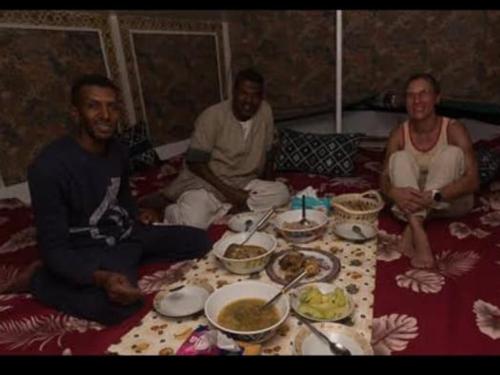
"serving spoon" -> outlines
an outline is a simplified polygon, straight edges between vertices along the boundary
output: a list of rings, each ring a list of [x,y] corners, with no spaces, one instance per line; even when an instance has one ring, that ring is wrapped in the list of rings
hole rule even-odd
[[[299,275],[284,286],[282,288],[279,292],[263,305],[260,307],[260,311],[265,309],[276,301],[279,297],[285,293],[300,281],[303,277],[307,275],[308,272],[306,268],[304,271],[299,274]]]
[[[274,212],[274,208],[271,208],[254,226],[250,231],[246,238],[238,245],[240,246],[244,245],[255,233],[258,229],[260,227],[271,217]]]
[[[248,222],[250,221],[245,222],[246,229],[247,235],[244,240],[240,243],[233,243],[228,246],[227,249],[235,249],[243,245],[248,242],[249,239],[254,235],[258,228],[262,226],[263,224],[267,222],[274,212],[274,207],[273,207],[257,222],[249,232],[248,232],[249,228],[250,230]]]

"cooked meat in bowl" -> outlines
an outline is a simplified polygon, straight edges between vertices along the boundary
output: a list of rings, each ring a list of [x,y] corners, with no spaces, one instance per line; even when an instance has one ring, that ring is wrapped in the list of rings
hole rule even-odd
[[[256,257],[260,255],[264,254],[268,251],[266,249],[260,246],[254,245],[246,245],[230,244],[224,253],[224,257],[228,258],[237,259],[244,259]]]

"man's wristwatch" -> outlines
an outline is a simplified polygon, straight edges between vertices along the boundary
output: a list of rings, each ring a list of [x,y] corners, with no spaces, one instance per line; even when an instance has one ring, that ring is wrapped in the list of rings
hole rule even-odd
[[[443,197],[440,191],[436,189],[432,190],[432,197],[433,201],[437,203],[442,202],[443,198]]]

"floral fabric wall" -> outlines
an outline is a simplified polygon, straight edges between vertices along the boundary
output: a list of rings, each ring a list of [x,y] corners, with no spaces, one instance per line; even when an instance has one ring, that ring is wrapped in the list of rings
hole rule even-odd
[[[260,70],[267,82],[267,98],[272,106],[276,117],[280,117],[331,106],[335,99],[335,11],[255,11],[238,13],[230,18],[230,35],[233,73],[252,65]]]
[[[402,90],[405,80],[412,74],[423,71],[432,72],[441,81],[444,96],[462,100],[499,103],[500,97],[500,11],[377,11],[349,10],[343,12],[343,105],[351,104],[386,90]],[[229,15],[233,72],[250,65],[261,69],[268,81],[268,96],[278,116],[321,107],[326,103],[331,107],[335,101],[335,11],[281,11],[239,12]]]
[[[414,73],[424,71],[433,73],[441,82],[444,97],[473,101],[496,103],[500,102],[500,17],[500,11],[433,11],[344,11],[344,90],[345,102],[352,103],[375,93],[390,89],[402,90],[405,80]]]
[[[225,11],[215,12],[179,11],[125,11],[117,12],[126,68],[124,75],[129,81],[134,109],[138,120],[147,118],[154,146],[186,139],[191,132],[195,118],[203,109],[227,96],[225,78],[222,21],[228,21],[232,73],[252,65],[262,72],[267,82],[267,97],[273,107],[276,119],[333,108],[335,104],[335,88],[336,18],[334,10],[295,11],[281,10],[277,11]],[[70,84],[76,75],[89,71],[105,73],[104,53],[114,82],[121,84],[106,11],[0,11],[0,18],[0,158],[0,172],[6,186],[25,181],[27,167],[33,156],[42,146],[67,130],[69,105],[68,96]],[[448,98],[491,103],[500,103],[500,11],[403,11],[343,10],[343,105],[351,104],[386,90],[402,90],[404,82],[411,74],[422,71],[433,72],[442,83],[443,95]],[[33,26],[84,27],[101,31],[104,52],[96,31],[26,29],[9,27],[13,23]]]
[[[79,17],[73,17],[61,12],[53,12],[51,16],[47,16],[48,12],[43,12],[16,14],[12,12],[0,12],[0,23],[15,19],[20,26],[12,27],[0,27],[0,111],[0,171],[6,186],[25,181],[27,168],[33,158],[43,146],[68,131],[71,124],[69,116],[70,103],[69,98],[71,84],[76,77],[83,73],[92,72],[107,74],[99,34],[95,31],[90,31],[38,28],[23,28],[22,23],[26,22],[31,25],[41,24],[64,27],[69,23],[74,26],[93,25],[99,26],[100,18],[93,18],[93,22]]]
[[[207,107],[220,101],[225,94],[224,71],[222,48],[221,24],[209,21],[177,20],[167,17],[157,16],[153,17],[137,16],[124,16],[120,18],[120,25],[129,75],[131,83],[137,117],[148,122],[153,146],[184,140],[189,137],[193,129],[194,122],[199,113]],[[144,102],[144,112],[140,101],[141,95]]]

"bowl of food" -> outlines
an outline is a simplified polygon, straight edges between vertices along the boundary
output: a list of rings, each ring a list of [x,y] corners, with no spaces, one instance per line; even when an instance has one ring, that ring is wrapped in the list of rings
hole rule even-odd
[[[310,283],[294,290],[290,295],[292,309],[301,316],[314,321],[338,321],[346,318],[351,315],[354,310],[354,304],[351,297],[344,289],[329,283]]]
[[[213,252],[216,257],[224,266],[228,270],[233,273],[240,274],[248,274],[260,271],[264,269],[271,258],[273,252],[276,248],[277,244],[276,238],[272,235],[262,232],[255,232],[244,245],[239,245],[247,238],[248,233],[229,234],[214,244]]]
[[[301,209],[292,210],[286,211],[276,216],[274,220],[274,224],[279,233],[289,242],[300,243],[304,243],[313,241],[322,237],[327,227],[328,219],[327,215],[323,211],[312,209],[306,209],[306,220],[303,221]]]
[[[375,223],[378,217],[379,212],[384,208],[384,201],[379,192],[375,190],[370,190],[361,194],[357,193],[342,194],[332,198],[331,203],[333,210],[333,216],[337,222],[348,221]]]
[[[258,343],[263,342],[273,337],[289,315],[290,307],[288,297],[282,296],[271,305],[262,310],[261,307],[279,292],[280,288],[272,284],[249,280],[226,285],[212,293],[205,302],[205,314],[210,324],[235,340]]]

